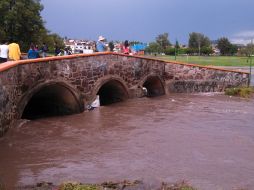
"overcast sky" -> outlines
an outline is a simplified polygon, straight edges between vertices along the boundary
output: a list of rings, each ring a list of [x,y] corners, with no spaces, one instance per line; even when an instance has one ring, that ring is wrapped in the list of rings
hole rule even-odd
[[[46,23],[46,27],[51,31],[59,34],[63,37],[89,39],[96,40],[100,34],[104,36],[109,40],[136,40],[144,42],[149,42],[153,41],[157,35],[165,32],[169,33],[169,39],[173,44],[177,38],[180,43],[187,43],[189,33],[194,32],[199,32],[208,36],[211,40],[215,40],[221,37],[225,36],[236,42],[243,42],[250,41],[254,36],[254,0],[40,0],[44,7],[42,14],[43,18]]]

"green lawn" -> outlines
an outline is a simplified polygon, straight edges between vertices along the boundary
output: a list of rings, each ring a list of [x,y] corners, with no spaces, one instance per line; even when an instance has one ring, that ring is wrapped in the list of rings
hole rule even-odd
[[[180,55],[176,57],[176,61],[178,61],[188,63],[197,64],[207,66],[249,66],[250,62],[250,59],[247,57],[228,56],[194,56]],[[156,56],[147,56],[149,57],[158,59],[162,59],[168,61],[172,60],[175,61],[175,56],[170,56],[164,55],[166,56],[158,55]],[[253,57],[252,64],[253,66],[254,64],[254,59]]]

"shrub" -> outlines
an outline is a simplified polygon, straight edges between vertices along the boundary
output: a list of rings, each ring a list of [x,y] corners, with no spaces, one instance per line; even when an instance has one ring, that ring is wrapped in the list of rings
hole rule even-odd
[[[75,182],[68,182],[61,184],[59,188],[59,190],[99,190],[99,188],[95,185],[83,185],[79,183]]]
[[[238,96],[246,98],[249,98],[254,92],[254,88],[252,87],[244,87],[240,88],[241,87],[237,88],[228,88],[225,90],[225,94],[227,95],[234,96]]]
[[[173,184],[162,183],[162,185],[160,189],[161,190],[197,190],[197,189],[188,184],[186,181],[181,181],[183,182],[180,182]]]

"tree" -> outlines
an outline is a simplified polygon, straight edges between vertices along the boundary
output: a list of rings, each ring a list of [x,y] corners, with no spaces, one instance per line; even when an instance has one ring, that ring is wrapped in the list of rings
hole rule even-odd
[[[235,45],[231,44],[229,40],[227,39],[229,38],[223,37],[219,39],[218,40],[218,46],[217,44],[219,51],[220,49],[220,53],[223,55],[232,55],[236,53],[237,51],[237,47]]]
[[[39,0],[1,0],[0,5],[1,19],[0,23],[2,30],[4,34],[5,40],[11,41],[15,41],[19,42],[22,49],[28,48],[31,42],[37,43],[38,36],[39,36],[44,32],[46,32],[42,18],[39,13],[43,10],[43,6],[41,5]]]
[[[231,44],[231,48],[230,53],[231,55],[235,55],[238,51],[238,49],[237,45]]]
[[[178,40],[176,40],[175,47],[174,46],[175,52],[175,56],[177,56],[178,55],[178,51],[180,48],[180,46]],[[175,58],[176,58],[177,57],[175,57]]]
[[[189,34],[189,48],[196,51],[193,53],[200,53],[202,48],[207,48],[211,46],[211,42],[210,39],[203,34],[194,32],[193,32]]]
[[[138,41],[129,41],[129,45],[132,46],[138,44],[144,44],[142,42]]]
[[[171,46],[171,44],[168,38],[168,33],[163,33],[165,34],[161,34],[156,37],[156,41],[158,45],[159,44],[161,47],[162,51],[165,51],[168,46]]]
[[[168,55],[175,55],[176,51],[176,49],[171,47],[167,47],[165,51],[165,54]]]
[[[43,6],[40,2],[40,0],[0,0],[0,41],[5,40],[12,42],[17,42],[20,44],[21,50],[26,51],[28,50],[31,43],[37,44],[37,45],[41,46],[43,42],[51,44],[53,39],[54,40],[58,41],[62,39],[56,34],[49,34],[49,31],[45,28],[43,19],[39,13],[43,10]],[[57,43],[62,44],[62,41]]]
[[[201,53],[207,55],[209,55],[213,53],[213,51],[212,47],[202,47],[201,49]]]
[[[178,40],[176,40],[175,48],[178,49],[180,49],[180,46]]]
[[[48,49],[52,52],[54,52],[55,44],[57,44],[57,45],[60,49],[64,49],[65,45],[63,41],[63,37],[62,39],[58,34],[54,33],[52,34],[48,34],[48,35],[45,41],[47,40],[48,41],[48,45],[50,48]]]
[[[242,55],[249,56],[254,55],[254,44],[253,43],[249,43],[249,44],[246,45],[248,46],[241,48],[240,53]]]
[[[191,55],[198,52],[198,49],[194,48],[187,48],[186,53]]]
[[[151,42],[153,43],[149,43],[149,45],[145,50],[146,52],[151,53],[161,53],[162,52],[162,48],[161,48],[160,44],[159,44],[155,42]]]

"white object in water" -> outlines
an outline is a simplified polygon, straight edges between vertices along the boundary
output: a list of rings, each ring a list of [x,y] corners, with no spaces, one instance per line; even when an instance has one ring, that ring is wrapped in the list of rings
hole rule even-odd
[[[96,108],[96,107],[100,107],[100,102],[99,95],[97,95],[95,100],[92,102],[91,107]]]
[[[146,96],[147,96],[148,93],[147,88],[143,87],[142,86],[143,95]]]

